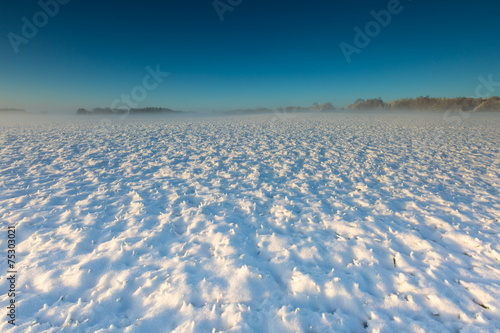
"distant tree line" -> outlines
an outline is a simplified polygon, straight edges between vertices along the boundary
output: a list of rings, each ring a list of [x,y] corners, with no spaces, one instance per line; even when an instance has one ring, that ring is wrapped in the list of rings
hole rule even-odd
[[[344,109],[347,110],[415,110],[436,111],[457,110],[478,112],[479,111],[500,111],[500,98],[496,96],[485,98],[472,98],[468,97],[448,98],[435,98],[427,96],[422,96],[417,98],[409,98],[393,100],[386,103],[381,98],[369,99],[358,99],[352,104],[347,105]],[[279,107],[275,109],[264,108],[246,109],[241,109],[216,112],[222,114],[257,114],[277,112],[283,112],[287,113],[317,111],[328,112],[337,110],[331,102],[321,104],[315,103],[311,106],[307,107],[293,106]],[[126,114],[124,113],[139,114],[179,113],[183,111],[175,111],[168,108],[156,107],[134,108],[129,110],[125,109],[114,109],[109,108],[95,108],[91,111],[81,108],[75,112],[80,115]],[[0,109],[0,111],[10,110],[10,111],[18,109]]]
[[[346,110],[372,110],[381,109],[404,110],[416,110],[439,111],[451,110],[474,111],[500,111],[500,97],[494,96],[487,98],[471,98],[467,97],[451,98],[434,98],[427,96],[423,97],[401,99],[390,101],[385,104],[381,98],[364,100],[365,99],[359,99],[345,107]]]
[[[27,111],[23,109],[11,108],[0,108],[0,112],[21,112],[23,113]]]
[[[449,98],[435,98],[427,96],[415,98],[409,98],[393,100],[386,103],[380,98],[370,99],[358,99],[352,104],[350,104],[340,110],[413,110],[436,111],[457,110],[478,112],[479,111],[500,111],[500,98],[496,96],[485,98],[471,98],[467,97]],[[338,110],[329,102],[321,104],[315,103],[309,107],[289,106],[273,109],[263,108],[230,110],[232,111],[217,112],[224,114],[255,114],[260,113],[283,112],[287,113],[300,112],[320,111],[325,112]]]
[[[114,109],[107,107],[109,108],[94,108],[91,112],[83,108],[80,108],[75,112],[79,115],[92,115],[115,114],[117,115],[129,113],[136,114],[140,114],[163,113],[178,113],[183,111],[175,111],[171,109],[158,107],[134,108],[129,110],[125,109]]]
[[[241,109],[226,111],[216,112],[223,114],[257,114],[277,112],[282,112],[291,113],[296,112],[319,111],[332,111],[337,109],[329,102],[321,104],[315,103],[309,107],[289,106],[283,107],[279,107],[275,109],[264,108],[246,109]]]
[[[335,107],[329,102],[321,104],[315,103],[313,103],[313,105],[309,107],[301,107],[289,106],[281,108],[281,107],[276,109],[277,111],[282,112],[301,112],[313,110],[320,111],[331,111],[335,110]]]
[[[181,111],[175,111],[171,109],[167,108],[155,107],[148,107],[146,108],[134,108],[130,109],[130,113],[174,113],[183,112]]]

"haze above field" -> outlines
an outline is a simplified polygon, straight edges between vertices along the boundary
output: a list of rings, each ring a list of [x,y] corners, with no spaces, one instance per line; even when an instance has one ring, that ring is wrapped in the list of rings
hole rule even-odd
[[[160,2],[148,0],[139,3],[98,2],[94,0],[83,2],[61,0],[57,2],[12,2],[2,5],[0,28],[4,37],[0,39],[0,108],[73,112],[78,108],[119,107],[141,108],[151,106],[167,107],[174,110],[197,111],[228,110],[264,107],[275,108],[290,105],[304,106],[330,101],[337,107],[343,107],[359,98],[371,99],[381,97],[384,101],[430,95],[445,97],[467,96],[475,98],[497,95],[500,90],[499,43],[495,42],[500,31],[497,22],[498,2],[482,0],[477,2],[385,1],[356,1],[343,3],[327,1],[298,2],[233,1],[231,6],[225,1],[201,1]]]

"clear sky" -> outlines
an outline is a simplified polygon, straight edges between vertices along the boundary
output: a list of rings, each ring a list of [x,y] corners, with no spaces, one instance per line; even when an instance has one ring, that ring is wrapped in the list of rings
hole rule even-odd
[[[59,8],[46,6],[53,17],[40,13],[43,9],[37,1],[18,0],[12,1],[2,0],[0,4],[0,107],[16,107],[36,111],[42,110],[74,112],[78,108],[108,107],[125,95],[135,93],[133,101],[138,107],[159,106],[189,111],[294,105],[305,106],[330,101],[336,106],[343,106],[359,98],[381,97],[386,101],[397,98],[425,95],[449,97],[456,96],[474,96],[479,76],[491,76],[500,83],[500,26],[498,19],[499,1],[454,1],[401,0],[399,7],[388,1],[323,1],[219,0],[219,14],[213,0],[133,1],[60,0]],[[392,10],[389,24],[369,24],[375,20],[371,11]],[[368,46],[355,41],[355,26],[365,33],[367,24],[371,27]],[[147,67],[170,73],[158,83],[148,76]],[[342,42],[358,49],[351,54],[349,64],[340,46]],[[35,35],[28,27],[35,23],[39,26]],[[55,0],[41,0],[52,4]]]

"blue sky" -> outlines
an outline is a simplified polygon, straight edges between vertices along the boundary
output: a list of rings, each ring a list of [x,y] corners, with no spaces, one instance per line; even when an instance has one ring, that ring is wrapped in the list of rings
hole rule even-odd
[[[423,95],[438,96],[474,96],[479,76],[493,75],[496,82],[500,82],[500,28],[497,15],[500,5],[497,1],[451,1],[401,0],[399,13],[391,15],[391,22],[371,38],[370,44],[351,56],[351,63],[347,62],[339,46],[343,42],[355,46],[355,27],[365,30],[365,25],[375,19],[370,13],[388,9],[390,1],[359,1],[343,2],[311,0],[298,2],[253,0],[220,0],[224,4],[237,4],[224,13],[222,22],[211,0],[154,1],[148,0],[138,2],[61,0],[57,14],[41,24],[35,37],[25,39],[26,43],[12,43],[13,34],[23,38],[23,17],[32,23],[42,9],[37,1],[3,1],[0,5],[0,107],[17,107],[35,111],[44,110],[73,112],[79,107],[108,107],[115,100],[141,86],[149,66],[170,74],[136,104],[141,107],[160,106],[183,110],[206,111],[253,107],[273,107],[289,105],[310,105],[315,102],[332,102],[337,106],[343,106],[359,98],[381,97],[385,100]],[[42,0],[45,4],[57,0]]]

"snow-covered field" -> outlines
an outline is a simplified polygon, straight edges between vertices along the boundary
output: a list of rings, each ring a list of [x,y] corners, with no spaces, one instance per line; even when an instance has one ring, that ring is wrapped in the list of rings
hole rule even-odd
[[[103,122],[94,117],[52,122],[3,123],[0,128],[0,306],[0,332],[110,332],[460,332],[500,332],[500,114],[473,114],[457,124],[443,121],[443,115],[359,114],[331,114],[265,115],[224,117],[143,119],[113,119]],[[7,226],[15,223],[17,244],[16,327],[7,323]]]

